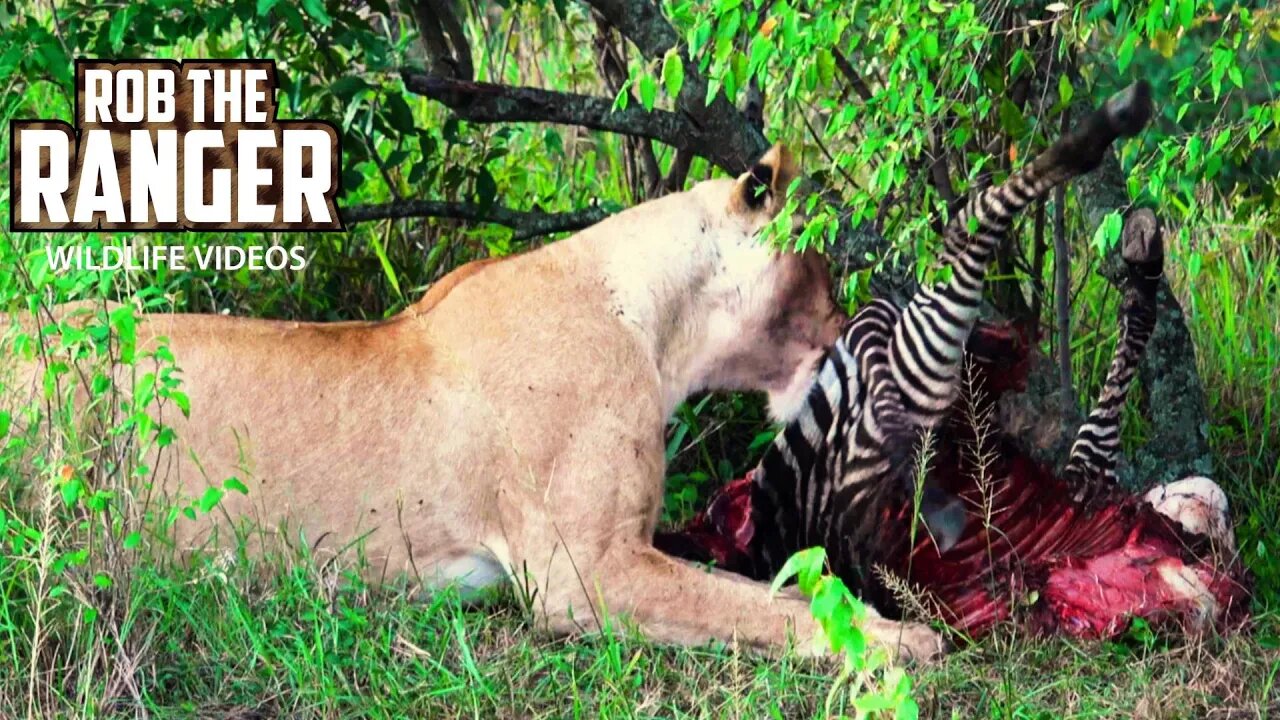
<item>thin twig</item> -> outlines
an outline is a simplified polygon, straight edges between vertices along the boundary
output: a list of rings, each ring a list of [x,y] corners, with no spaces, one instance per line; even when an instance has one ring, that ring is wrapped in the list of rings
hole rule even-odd
[[[646,110],[637,104],[630,104],[624,109],[614,109],[613,99],[595,96],[481,82],[468,82],[408,71],[401,73],[406,86],[410,91],[440,102],[450,108],[460,119],[483,123],[508,122],[547,122],[573,125],[632,136],[658,140],[674,147],[701,150],[705,140],[701,132],[679,114],[661,110]]]
[[[1034,320],[1035,326],[1035,338],[1039,340],[1041,325],[1041,316],[1045,291],[1043,275],[1046,246],[1045,238],[1046,222],[1045,200],[1041,198],[1036,204],[1034,214],[1034,239],[1033,262],[1031,273],[1033,281],[1033,292],[1031,316]]]
[[[1064,413],[1063,417],[1068,417],[1067,413],[1076,406],[1071,374],[1070,324],[1070,277],[1069,252],[1065,232],[1065,186],[1059,185],[1054,191],[1054,238],[1056,281],[1055,286],[1055,297],[1057,312],[1057,324],[1059,343],[1058,353],[1061,400]],[[1069,114],[1064,112],[1061,121],[1061,134],[1066,135],[1069,130]]]

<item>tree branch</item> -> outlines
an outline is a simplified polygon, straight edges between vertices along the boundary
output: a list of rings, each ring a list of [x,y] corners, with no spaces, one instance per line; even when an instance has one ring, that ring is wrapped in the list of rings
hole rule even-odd
[[[768,144],[761,132],[754,127],[723,93],[718,93],[707,103],[708,82],[679,43],[679,36],[667,21],[656,3],[646,0],[587,0],[591,5],[640,50],[641,54],[650,59],[662,58],[672,48],[678,48],[685,70],[685,80],[676,102],[677,111],[696,129],[699,141],[695,150],[714,164],[735,175],[745,171],[767,149]]]
[[[953,207],[958,199],[952,181],[946,149],[941,144],[937,131],[930,129],[928,133],[932,157],[929,166],[928,180],[940,194],[945,204],[949,207]]]
[[[1070,252],[1065,232],[1065,186],[1059,185],[1054,191],[1053,236],[1054,240],[1056,325],[1058,334],[1059,381],[1062,407],[1075,409],[1076,403],[1072,374],[1070,326]],[[1061,135],[1065,136],[1069,130],[1069,113],[1062,113]]]
[[[657,59],[677,47],[685,66],[685,82],[675,103],[677,112],[649,111],[631,104],[626,110],[614,110],[610,99],[564,92],[459,81],[405,70],[401,74],[409,90],[448,105],[460,118],[474,122],[547,122],[572,125],[655,140],[676,148],[678,152],[666,182],[669,188],[683,183],[692,155],[700,156],[734,176],[747,170],[769,146],[761,132],[720,92],[707,102],[708,82],[679,43],[680,38],[652,0],[586,0],[612,26],[635,45],[646,59]],[[835,264],[854,270],[868,267],[889,246],[883,237],[868,227],[852,227],[843,212],[839,235],[828,250]],[[836,208],[842,205],[841,199],[809,182],[804,192],[821,192],[824,201]]]
[[[483,123],[508,122],[544,122],[573,125],[632,136],[654,139],[678,148],[695,149],[702,138],[690,125],[677,114],[660,110],[648,111],[637,105],[629,105],[626,109],[614,110],[612,100],[600,97],[526,87],[515,87],[483,82],[466,82],[404,70],[402,76],[408,90],[445,104],[461,119]]]
[[[610,215],[605,209],[595,206],[567,212],[551,213],[535,210],[519,210],[496,205],[486,208],[474,203],[421,200],[406,200],[380,204],[355,206],[342,209],[341,218],[349,224],[374,220],[425,217],[435,217],[502,225],[516,230],[512,239],[521,240],[561,232],[574,231],[590,226]]]
[[[848,88],[852,88],[864,102],[870,100],[873,94],[870,88],[845,55],[837,49],[833,49],[833,55],[836,65],[849,84]],[[842,94],[842,98],[847,98],[848,89]]]
[[[688,150],[677,150],[670,166],[668,174],[664,181],[664,188],[666,193],[672,193],[681,191],[690,171],[694,153]]]
[[[657,5],[649,0],[586,0],[649,59],[662,58],[671,48],[678,48],[685,68],[685,81],[676,102],[677,108],[698,130],[699,140],[691,150],[734,175],[744,171],[769,147],[765,137],[721,92],[707,103],[707,81],[679,43],[679,36],[663,16]],[[856,227],[848,223],[848,213],[841,213],[840,230],[835,242],[827,249],[832,262],[847,272],[867,267],[889,247],[889,243],[873,228],[865,225]],[[901,268],[887,270],[882,274],[895,285],[909,286],[915,277]],[[844,205],[839,197],[809,181],[802,192],[819,192],[826,203],[838,208]]]
[[[609,95],[616,96],[622,92],[628,78],[628,54],[627,47],[606,19],[596,11],[591,11],[597,27],[595,41],[597,64]],[[663,190],[662,175],[651,140],[629,136],[626,140],[626,167],[633,199],[640,200],[656,197]],[[635,95],[628,91],[629,102],[636,103]]]
[[[1045,232],[1046,228],[1046,212],[1045,201],[1042,197],[1036,203],[1034,214],[1034,245],[1032,270],[1033,296],[1030,316],[1035,323],[1035,333],[1034,340],[1038,342],[1040,338],[1040,322],[1045,294],[1045,285],[1043,281],[1044,262],[1046,250]]]
[[[449,0],[416,0],[411,6],[427,55],[428,65],[436,75],[448,75],[463,80],[472,80],[474,72],[470,48],[464,29]]]
[[[669,50],[677,45],[679,36],[667,21],[656,4],[647,0],[588,0],[587,4],[591,5],[625,36],[633,42],[644,56],[651,58],[661,57]],[[686,71],[689,66],[686,62]]]

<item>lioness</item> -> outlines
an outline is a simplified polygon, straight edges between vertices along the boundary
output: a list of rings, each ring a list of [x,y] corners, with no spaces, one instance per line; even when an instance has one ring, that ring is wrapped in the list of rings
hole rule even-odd
[[[674,560],[651,546],[663,499],[665,422],[677,404],[697,390],[766,390],[774,412],[783,417],[801,403],[825,348],[837,338],[844,319],[832,299],[830,276],[820,255],[772,250],[756,235],[777,214],[795,172],[787,150],[777,145],[740,178],[704,181],[690,190],[639,205],[559,242],[519,256],[469,263],[436,283],[419,302],[386,321],[318,324],[198,315],[150,315],[139,330],[140,342],[167,338],[191,402],[189,419],[167,407],[160,420],[176,429],[182,447],[157,460],[167,492],[197,497],[208,482],[238,476],[250,488],[247,496],[229,493],[223,502],[230,516],[254,515],[268,528],[287,520],[329,552],[361,537],[375,573],[412,571],[430,585],[455,582],[472,589],[510,578],[533,592],[539,622],[558,634],[597,629],[608,615],[629,617],[652,640],[689,645],[712,639],[774,650],[785,645],[789,628],[803,641],[817,633],[805,599],[789,594],[772,598],[766,585]],[[872,618],[866,628],[873,640],[919,658],[938,652],[939,638],[927,627]],[[178,523],[184,545],[203,543],[217,524],[213,514],[203,523]]]

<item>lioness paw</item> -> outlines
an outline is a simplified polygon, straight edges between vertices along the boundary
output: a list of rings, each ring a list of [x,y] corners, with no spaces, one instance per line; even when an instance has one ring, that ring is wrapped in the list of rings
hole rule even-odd
[[[945,654],[945,647],[942,635],[927,625],[919,623],[901,623],[898,633],[885,637],[887,647],[896,652],[899,661],[914,661],[920,663],[927,663],[938,659]]]

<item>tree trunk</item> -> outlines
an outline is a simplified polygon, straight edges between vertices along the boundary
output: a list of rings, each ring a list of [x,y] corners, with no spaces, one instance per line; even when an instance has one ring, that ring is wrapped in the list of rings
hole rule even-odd
[[[1196,474],[1211,476],[1215,468],[1208,440],[1208,414],[1196,361],[1196,353],[1183,311],[1166,280],[1162,279],[1159,287],[1157,324],[1142,361],[1139,374],[1146,398],[1146,413],[1152,426],[1148,441],[1133,453],[1129,466],[1120,468],[1119,477],[1129,487],[1142,488]],[[1123,174],[1114,155],[1109,155],[1099,170],[1080,179],[1076,185],[1087,228],[1096,229],[1110,212],[1123,212],[1130,205]],[[1108,252],[1100,272],[1117,287],[1123,275],[1119,244]]]

